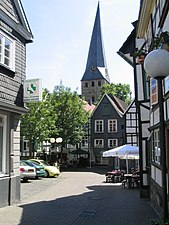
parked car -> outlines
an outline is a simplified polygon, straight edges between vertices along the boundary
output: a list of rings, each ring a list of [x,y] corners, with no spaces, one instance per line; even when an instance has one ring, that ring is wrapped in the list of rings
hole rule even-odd
[[[45,162],[47,161],[36,159],[30,159],[30,161],[35,162],[37,162],[39,165],[44,166],[45,172],[45,177],[54,177],[59,175],[60,173],[59,169],[58,168],[54,166],[50,166],[49,163]]]
[[[28,165],[35,168],[36,172],[36,178],[40,177],[44,177],[45,175],[45,171],[44,166],[39,165],[37,162],[33,162],[29,160],[21,160],[21,161],[26,163]]]
[[[36,176],[36,172],[35,168],[28,165],[24,162],[20,162],[20,174],[21,180],[23,180],[25,182],[32,178],[35,178]]]

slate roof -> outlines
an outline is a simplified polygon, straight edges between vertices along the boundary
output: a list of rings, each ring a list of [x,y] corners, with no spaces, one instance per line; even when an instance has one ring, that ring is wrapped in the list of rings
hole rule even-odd
[[[109,97],[116,102],[117,105],[119,109],[120,110],[124,113],[126,111],[127,107],[128,107],[126,103],[117,97],[111,94],[109,94]]]
[[[122,100],[111,94],[105,94],[109,100],[110,102],[114,107],[118,114],[122,117],[124,113],[127,108],[127,107],[126,103],[122,101]]]
[[[105,79],[110,83],[105,56],[105,54],[103,44],[101,28],[100,15],[100,11],[99,2],[98,5],[95,20],[92,35],[89,49],[88,56],[85,73],[84,74],[81,80],[81,81],[90,80]],[[90,70],[93,66],[94,70]]]
[[[0,5],[5,6],[10,8],[11,6],[10,14],[7,9],[6,11],[1,9],[1,7],[0,8],[0,20],[1,20],[7,24],[14,30],[22,37],[25,39],[26,43],[32,42],[33,40],[33,35],[30,28],[27,18],[22,5],[21,0],[11,0],[5,1],[7,0],[1,0],[0,3]],[[4,8],[5,10],[5,7]]]
[[[133,60],[131,57],[132,53],[133,54],[135,50],[135,38],[137,25],[137,21],[136,21],[131,24],[135,27],[134,28],[126,40],[123,44],[122,46],[117,53],[119,55],[132,66],[134,67]],[[127,57],[127,54],[131,56],[129,57]]]
[[[109,101],[112,105],[121,118],[124,116],[124,113],[127,108],[128,107],[126,103],[117,97],[111,94],[104,94],[99,102],[93,111],[92,114],[94,114],[94,113],[97,108],[101,103],[104,97],[108,98]]]

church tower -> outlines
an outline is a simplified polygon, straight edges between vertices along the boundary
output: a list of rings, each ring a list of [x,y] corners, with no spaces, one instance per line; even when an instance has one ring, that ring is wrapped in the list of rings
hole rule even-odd
[[[101,29],[100,15],[100,11],[99,2],[98,4],[94,25],[91,40],[89,49],[87,62],[85,71],[83,76],[81,80],[81,87],[82,97],[84,97],[86,101],[92,103],[97,102],[101,92],[101,88],[103,84],[109,84],[110,82],[105,56]]]

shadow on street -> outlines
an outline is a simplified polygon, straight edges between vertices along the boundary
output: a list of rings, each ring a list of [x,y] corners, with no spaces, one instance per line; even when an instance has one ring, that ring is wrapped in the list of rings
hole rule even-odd
[[[149,200],[145,199],[140,199],[139,194],[139,190],[135,189],[123,189],[120,184],[107,184],[103,182],[101,185],[87,186],[88,192],[76,195],[68,196],[49,201],[43,201],[19,206],[23,209],[23,212],[20,225],[149,225],[151,219],[156,219],[158,217],[151,206]]]

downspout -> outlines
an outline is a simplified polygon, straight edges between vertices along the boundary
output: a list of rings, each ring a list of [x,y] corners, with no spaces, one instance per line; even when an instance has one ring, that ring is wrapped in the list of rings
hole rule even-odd
[[[140,105],[138,101],[138,93],[137,76],[136,63],[136,59],[133,55],[134,72],[134,80],[135,96],[136,112],[137,115],[138,113],[138,122],[139,138],[139,161],[140,177],[140,186],[142,189],[143,185],[143,168],[142,170],[143,166],[142,157],[143,157],[142,150],[142,135],[141,118]],[[136,48],[135,43],[134,41],[134,46],[136,50]]]
[[[9,139],[10,137],[9,148],[9,155],[8,153],[9,159],[9,167],[8,165],[9,173],[9,180],[8,195],[8,204],[10,207],[11,203],[11,190],[12,184],[11,186],[12,180],[11,173],[13,169],[12,165],[13,161],[12,163],[12,157],[14,156],[13,149],[13,129],[10,128],[10,135]],[[14,119],[12,118],[14,117],[10,116],[10,121]]]

